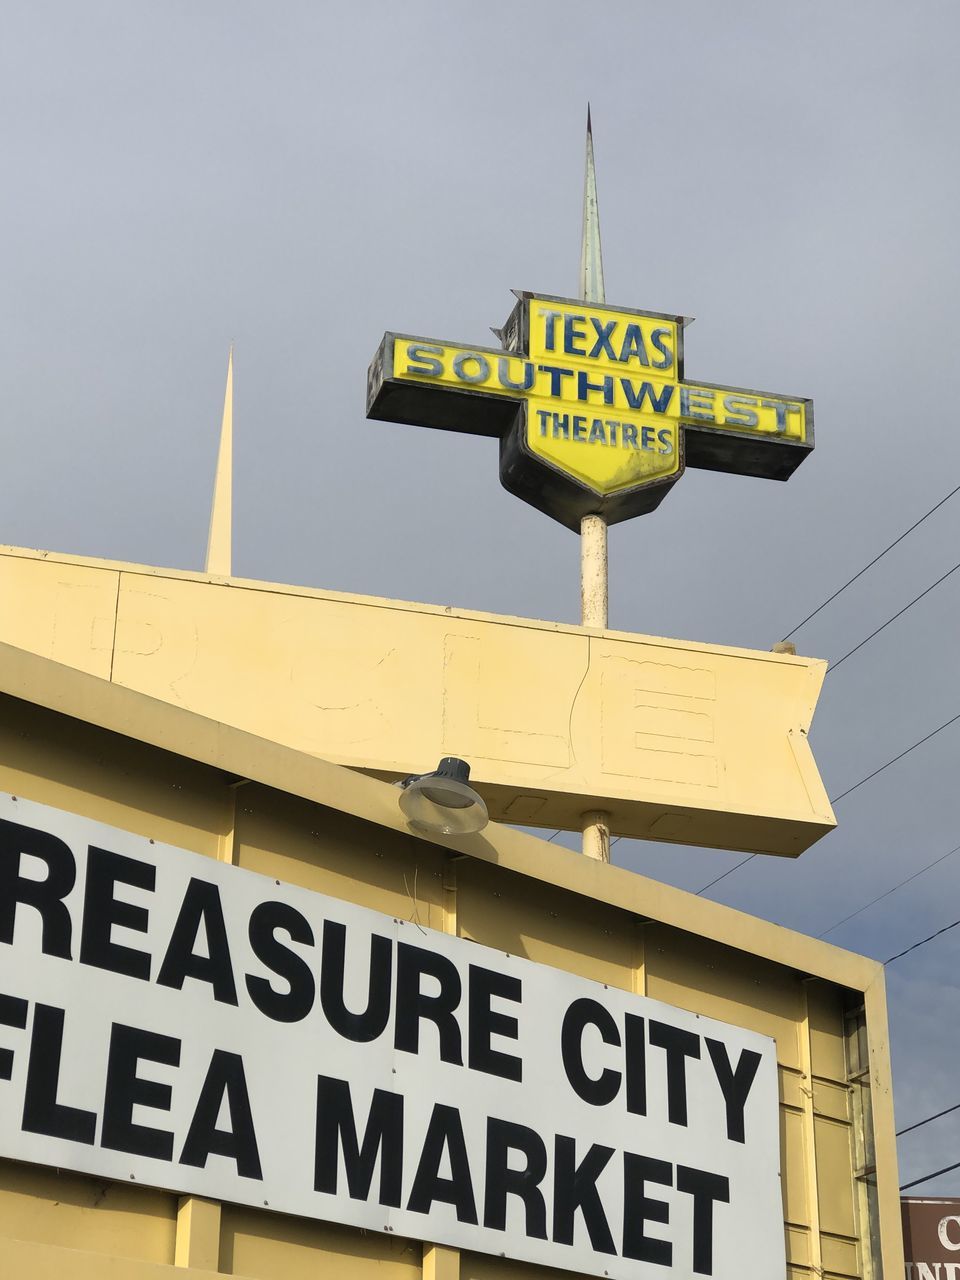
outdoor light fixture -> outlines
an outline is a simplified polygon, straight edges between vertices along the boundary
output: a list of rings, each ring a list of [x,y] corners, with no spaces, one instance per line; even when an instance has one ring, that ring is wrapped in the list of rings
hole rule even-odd
[[[469,784],[470,768],[466,762],[456,757],[444,757],[440,762],[436,770],[427,774],[410,776],[398,783],[402,790],[399,799],[400,808],[411,826],[422,831],[445,834],[470,834],[480,831],[487,825],[488,815],[484,801]]]

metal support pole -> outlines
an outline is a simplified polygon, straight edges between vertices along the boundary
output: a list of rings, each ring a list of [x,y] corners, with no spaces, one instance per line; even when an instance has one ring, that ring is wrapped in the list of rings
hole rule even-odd
[[[608,582],[607,525],[601,516],[587,515],[581,520],[581,602],[582,622],[584,626],[605,629],[608,623]],[[583,836],[582,851],[584,855],[603,862],[610,861],[610,839],[609,816],[605,811],[591,811],[583,815]]]
[[[608,581],[607,524],[600,515],[587,515],[581,519],[581,604],[582,624],[586,627],[606,629],[608,622]],[[591,119],[588,105],[580,274],[580,295],[586,301],[602,303],[605,298],[597,191]],[[593,811],[582,814],[583,854],[602,862],[610,861],[610,839],[609,814],[603,811]]]

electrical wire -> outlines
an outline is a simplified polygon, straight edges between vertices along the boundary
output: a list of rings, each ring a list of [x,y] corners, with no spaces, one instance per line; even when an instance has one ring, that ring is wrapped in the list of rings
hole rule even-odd
[[[835,804],[891,766],[947,728],[960,720],[960,712],[955,715],[893,758],[876,769],[835,797],[832,797],[830,803]]]
[[[876,778],[878,773],[883,773],[884,769],[890,768],[892,764],[896,764],[898,760],[903,760],[905,755],[909,755],[911,751],[915,751],[918,746],[923,746],[924,742],[928,742],[939,733],[958,721],[960,721],[960,711],[956,714],[936,728],[907,748],[898,755],[893,756],[893,760],[887,760],[887,764],[882,764],[876,769],[872,773],[868,773],[866,778],[860,778],[860,782],[856,782],[851,787],[847,787],[845,791],[841,791],[839,796],[831,796],[830,804],[836,804],[846,796],[849,796],[851,791],[856,791],[856,788],[863,786],[865,782],[869,782],[871,778]],[[756,858],[756,854],[748,854],[746,857],[728,869],[720,876],[706,884],[695,893],[699,897],[701,893],[707,892],[708,888],[713,888],[714,884],[718,884],[724,879],[731,875],[742,867],[746,867],[751,858]],[[827,929],[827,933],[838,927],[838,925],[846,923],[845,920],[838,920],[837,924],[831,925],[831,929]],[[893,956],[893,959],[900,960],[900,956]],[[873,906],[873,902],[868,902],[867,906]],[[936,867],[936,863],[931,863],[931,867]],[[854,911],[853,915],[859,915],[858,911]],[[951,854],[944,854],[946,859]],[[867,910],[867,908],[860,908],[860,910]],[[950,851],[956,853],[956,849]],[[960,920],[957,920],[957,924],[960,924]],[[881,897],[887,896],[882,893]],[[905,885],[909,881],[904,881]],[[851,919],[848,915],[846,919]],[[930,868],[924,868],[925,871]],[[823,937],[822,933],[819,937]],[[942,859],[937,860],[942,862]]]
[[[889,552],[960,491],[959,484],[898,537],[826,599],[783,637],[784,641],[790,638],[844,591],[884,557]]]
[[[960,1168],[960,1162],[958,1162],[923,1176],[900,1186],[900,1191],[904,1191],[925,1182],[927,1182],[941,1175]]]
[[[841,926],[894,893],[934,867],[960,852],[960,844],[945,854],[937,858],[865,904],[836,922],[816,937],[823,938]]]
[[[714,879],[709,882],[700,889],[696,891],[696,896],[700,896],[708,889],[730,875],[758,855],[751,853],[745,858]]]
[[[943,934],[960,925],[960,919],[938,930],[932,934],[920,940],[883,962],[886,966],[925,945]]]
[[[832,674],[848,658],[852,656],[890,625],[901,617],[910,609],[960,568],[960,562],[957,562],[954,566],[900,610],[885,621],[852,649],[830,665],[827,674]]]
[[[899,1137],[960,1109],[960,1102],[924,1119],[896,1132],[895,1136]]]

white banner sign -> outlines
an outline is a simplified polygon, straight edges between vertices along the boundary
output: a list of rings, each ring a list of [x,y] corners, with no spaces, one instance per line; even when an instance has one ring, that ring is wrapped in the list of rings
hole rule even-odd
[[[777,1072],[774,1043],[753,1033],[276,881],[32,802],[0,795],[0,1155],[613,1278],[714,1276],[727,1280],[774,1280],[785,1273],[780,1182]]]

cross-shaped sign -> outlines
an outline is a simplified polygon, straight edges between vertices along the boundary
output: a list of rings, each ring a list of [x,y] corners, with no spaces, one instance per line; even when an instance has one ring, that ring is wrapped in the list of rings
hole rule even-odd
[[[367,417],[500,438],[500,476],[504,488],[577,532],[584,515],[597,514],[610,524],[652,511],[688,466],[786,480],[813,448],[813,406],[810,400],[683,380],[683,317],[523,292],[500,335],[502,349],[467,346],[387,332],[368,372]]]

